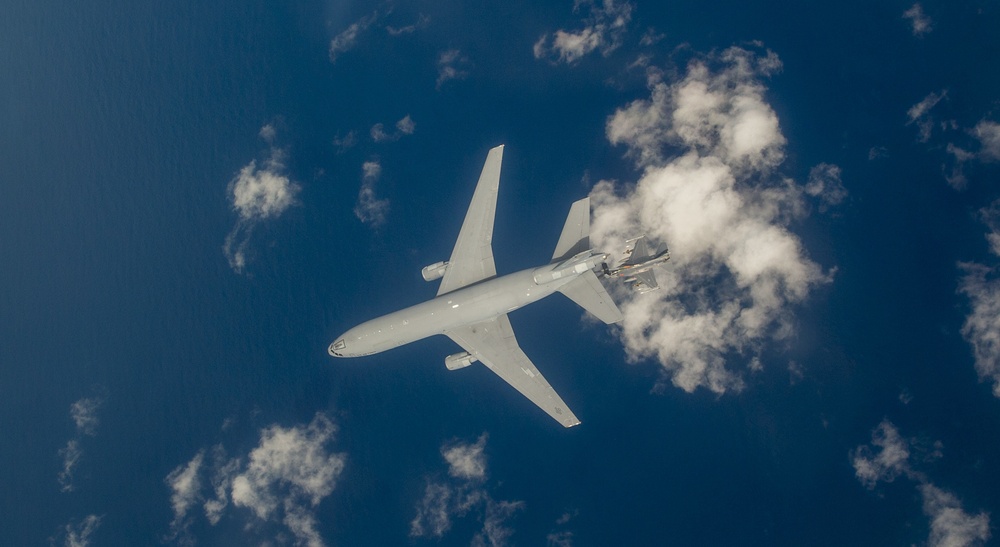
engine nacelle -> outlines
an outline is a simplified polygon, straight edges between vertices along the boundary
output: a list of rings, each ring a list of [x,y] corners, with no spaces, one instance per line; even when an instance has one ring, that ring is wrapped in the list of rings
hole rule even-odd
[[[421,272],[424,280],[429,282],[443,277],[448,267],[449,263],[446,261],[442,261],[424,267]]]
[[[449,370],[457,370],[466,367],[479,360],[468,352],[461,352],[447,356],[445,360],[446,368]]]

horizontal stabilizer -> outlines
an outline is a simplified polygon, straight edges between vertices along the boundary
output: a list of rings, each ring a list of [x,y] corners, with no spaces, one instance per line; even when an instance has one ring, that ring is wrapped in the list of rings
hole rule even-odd
[[[590,226],[590,205],[589,196],[573,203],[551,260],[555,262],[562,261],[590,248],[589,240]]]
[[[607,324],[617,323],[623,320],[623,315],[593,271],[586,271],[569,283],[562,286],[558,290],[596,317]]]

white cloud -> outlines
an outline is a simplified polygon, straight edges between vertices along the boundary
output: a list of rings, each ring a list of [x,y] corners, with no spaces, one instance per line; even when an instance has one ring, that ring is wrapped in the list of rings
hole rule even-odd
[[[86,517],[78,523],[71,522],[65,526],[65,541],[64,545],[67,547],[88,547],[91,543],[91,537],[101,523],[102,517],[91,514]]]
[[[518,511],[524,508],[524,501],[497,501],[487,498],[482,531],[475,536],[471,544],[476,547],[481,546],[499,547],[506,545],[514,530],[506,525],[507,521]]]
[[[852,453],[852,464],[854,468],[856,477],[867,489],[874,489],[878,482],[891,482],[901,474],[911,475],[910,460],[910,444],[906,439],[902,438],[895,426],[887,420],[883,420],[873,431],[871,445],[861,445]]]
[[[442,449],[442,455],[449,464],[449,474],[453,477],[469,480],[484,480],[486,475],[486,464],[484,450],[488,435],[484,434],[473,444],[457,443]]]
[[[965,339],[972,345],[976,370],[981,381],[993,381],[993,395],[1000,398],[1000,280],[993,268],[973,263],[959,263],[965,275],[960,280],[959,291],[968,297],[972,309],[964,322],[961,332]],[[1000,245],[997,241],[1000,237],[994,232],[994,245]]]
[[[973,134],[979,139],[981,146],[979,153],[979,157],[984,161],[991,162],[1000,161],[1000,123],[985,120],[981,120],[972,130]]]
[[[396,124],[396,127],[399,132],[406,135],[412,135],[415,131],[416,124],[408,113],[404,118],[400,119]]]
[[[430,17],[421,14],[415,23],[401,27],[387,26],[385,27],[388,34],[396,36],[412,33],[419,29],[426,27],[430,22]]]
[[[405,135],[410,135],[415,132],[416,124],[408,113],[405,117],[396,122],[396,130],[393,134],[386,133],[384,123],[377,123],[370,129],[370,135],[373,141],[378,142],[393,142],[400,139]]]
[[[506,524],[513,515],[525,506],[522,501],[495,501],[486,487],[486,462],[484,453],[487,436],[484,432],[475,443],[452,442],[441,446],[441,454],[449,466],[448,473],[451,478],[446,481],[428,481],[423,497],[416,507],[416,514],[410,525],[410,536],[440,538],[451,529],[452,518],[462,517],[473,511],[478,515],[483,525],[482,529],[472,540],[472,545],[489,545],[495,547],[505,545],[514,531]]]
[[[362,18],[356,22],[350,25],[343,31],[332,39],[329,46],[329,60],[334,63],[341,54],[354,48],[360,35],[367,30],[372,23],[377,19],[377,12],[376,12]]]
[[[811,169],[804,189],[806,193],[820,200],[820,212],[825,211],[830,207],[840,204],[846,197],[848,193],[841,180],[841,170],[839,166],[825,163],[820,163]]]
[[[895,426],[887,420],[883,420],[873,432],[871,446],[865,445],[859,446],[851,455],[857,479],[868,489],[872,489],[880,482],[890,482],[902,475],[916,482],[923,500],[923,511],[930,519],[930,534],[927,544],[932,547],[963,547],[983,544],[989,537],[989,515],[983,512],[973,517],[965,512],[956,496],[933,485],[923,473],[914,470],[911,466],[911,460],[922,461],[932,461],[941,457],[942,444],[938,441],[931,443],[923,439],[905,440],[899,433]],[[913,451],[922,456],[914,457]]]
[[[458,80],[465,79],[469,74],[471,63],[468,58],[457,49],[451,49],[440,53],[437,63],[438,71],[438,76],[436,82],[436,87],[439,91],[443,84],[451,80]]]
[[[982,544],[989,539],[990,535],[988,513],[982,512],[975,516],[971,516],[962,509],[961,504],[957,497],[950,493],[942,490],[926,482],[919,487],[923,500],[923,511],[931,520],[931,529],[928,543],[929,547],[963,547]]]
[[[172,533],[169,539],[173,539],[184,533],[188,524],[188,511],[201,500],[201,484],[200,473],[204,458],[204,451],[200,451],[185,465],[178,466],[165,477],[165,482],[171,490],[171,504],[174,514],[174,518],[171,524]]]
[[[910,20],[913,35],[920,37],[932,31],[933,29],[931,19],[923,12],[923,8],[919,3],[915,3],[914,5],[903,13],[903,18]]]
[[[381,165],[376,161],[364,162],[362,167],[363,173],[362,182],[354,212],[357,218],[364,223],[376,228],[383,225],[390,206],[388,200],[376,198],[374,187],[381,174]]]
[[[338,153],[341,153],[354,146],[357,142],[356,132],[352,130],[342,137],[338,134],[332,141],[333,145],[337,148]]]
[[[575,63],[584,56],[598,49],[605,57],[609,55],[621,45],[632,15],[633,5],[629,1],[604,0],[600,2],[593,0],[576,0],[573,11],[579,11],[584,5],[589,13],[583,20],[584,28],[574,31],[558,30],[550,36],[544,34],[533,46],[533,53],[536,59],[549,58],[554,62]],[[642,40],[645,46],[648,35],[650,44],[655,35],[648,33]]]
[[[923,99],[911,107],[907,112],[908,120],[907,125],[916,124],[919,131],[919,142],[926,142],[930,139],[934,124],[934,120],[929,114],[930,110],[934,108],[941,100],[947,96],[947,90],[943,90],[939,93],[930,93]]]
[[[868,159],[873,160],[885,157],[888,157],[888,148],[881,146],[871,147],[868,153]]]
[[[629,154],[644,171],[637,185],[623,185],[601,180],[591,191],[593,210],[591,237],[594,247],[610,252],[620,249],[624,241],[642,234],[670,245],[672,258],[668,266],[657,270],[661,291],[639,296],[616,285],[625,319],[619,332],[630,361],[656,357],[662,366],[664,378],[688,392],[703,386],[718,394],[743,388],[742,374],[726,367],[727,360],[753,361],[764,341],[787,338],[792,331],[791,307],[805,299],[813,287],[829,279],[807,256],[798,238],[788,228],[789,222],[805,213],[801,188],[790,180],[770,175],[783,159],[785,141],[772,108],[765,102],[760,78],[780,68],[780,62],[771,51],[762,57],[736,47],[717,54],[690,63],[686,74],[674,83],[651,81],[651,98],[634,102],[616,111],[606,123],[610,142],[627,146]],[[667,158],[667,150],[681,155]]]
[[[232,269],[238,273],[242,272],[248,261],[247,250],[254,227],[262,221],[278,217],[286,210],[296,203],[296,196],[300,190],[300,186],[291,180],[285,172],[284,157],[285,151],[274,146],[275,131],[272,125],[265,125],[260,132],[260,136],[270,144],[269,155],[260,169],[255,160],[244,166],[230,182],[227,188],[232,207],[239,215],[237,223],[226,237],[223,250]]]
[[[103,403],[103,399],[98,397],[92,398],[83,398],[75,402],[71,406],[70,413],[79,433],[92,436],[96,434],[96,429],[99,424],[97,412]]]
[[[70,492],[74,490],[73,477],[74,470],[78,464],[82,454],[78,439],[70,439],[65,447],[59,450],[59,454],[63,460],[63,467],[57,477],[63,492]]]
[[[178,467],[167,476],[166,482],[172,490],[171,503],[174,510],[171,539],[184,534],[191,521],[188,516],[192,507],[203,500],[206,517],[211,525],[217,524],[230,501],[235,506],[249,509],[251,514],[260,521],[280,520],[294,537],[297,544],[320,546],[325,544],[317,530],[316,509],[321,501],[332,493],[345,466],[346,455],[329,451],[328,446],[334,439],[337,428],[325,415],[318,413],[308,425],[285,428],[275,424],[261,431],[259,444],[244,458],[227,459],[221,445],[214,449],[213,465],[204,465],[204,451],[200,452],[187,464]],[[213,498],[206,500],[202,475],[210,473]]]

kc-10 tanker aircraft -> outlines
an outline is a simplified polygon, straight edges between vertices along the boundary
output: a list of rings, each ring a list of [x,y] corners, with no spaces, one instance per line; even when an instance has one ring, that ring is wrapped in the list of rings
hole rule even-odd
[[[426,282],[442,278],[436,298],[366,322],[347,331],[330,344],[328,351],[333,357],[357,357],[375,354],[434,335],[445,334],[465,350],[448,356],[444,361],[449,371],[463,368],[480,361],[566,428],[581,423],[517,344],[507,313],[559,291],[607,324],[620,322],[623,316],[593,270],[604,268],[608,254],[589,249],[590,205],[588,197],[573,203],[551,260],[548,264],[497,277],[491,245],[503,149],[502,145],[490,150],[450,259],[423,268],[422,274]]]

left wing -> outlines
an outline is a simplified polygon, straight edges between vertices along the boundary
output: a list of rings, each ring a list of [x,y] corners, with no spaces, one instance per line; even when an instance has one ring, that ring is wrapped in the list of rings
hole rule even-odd
[[[492,239],[503,149],[502,145],[490,150],[460,232],[438,291],[437,295],[441,295],[496,275],[491,243]]]
[[[648,292],[659,288],[659,287],[654,274],[650,269],[646,271],[635,274],[636,280],[636,288],[642,293]]]
[[[506,313],[491,319],[444,332],[450,338],[565,427],[571,427],[581,423],[519,347]]]

